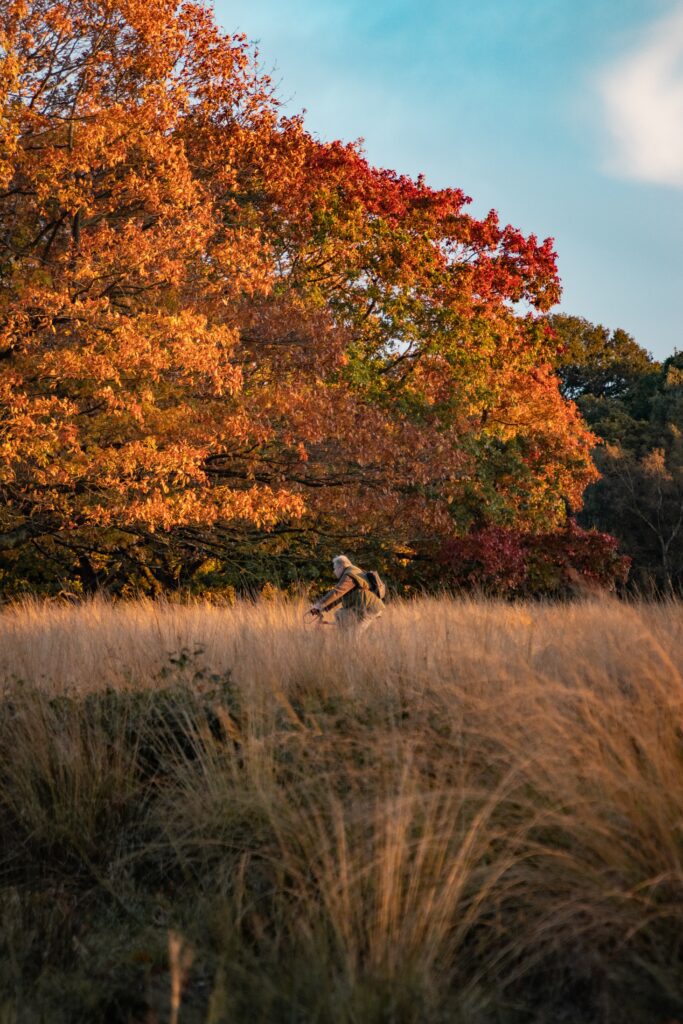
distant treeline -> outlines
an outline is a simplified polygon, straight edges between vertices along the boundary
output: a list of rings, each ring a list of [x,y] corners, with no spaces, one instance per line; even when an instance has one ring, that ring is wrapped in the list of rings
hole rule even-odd
[[[604,531],[618,539],[621,550],[632,559],[628,585],[642,592],[683,592],[683,352],[678,352],[659,363],[624,330],[609,331],[576,316],[556,315],[550,320],[563,345],[557,370],[564,396],[575,401],[585,420],[601,441],[593,455],[602,478],[587,488],[578,521],[582,525]]]

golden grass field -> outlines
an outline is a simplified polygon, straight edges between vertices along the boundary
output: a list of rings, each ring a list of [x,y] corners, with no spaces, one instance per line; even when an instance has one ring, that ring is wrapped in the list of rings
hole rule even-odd
[[[589,601],[552,605],[442,599],[392,603],[382,620],[361,637],[303,625],[304,605],[275,601],[224,607],[147,602],[15,605],[0,612],[0,822],[3,838],[0,866],[0,1024],[31,1022],[349,1024],[667,1024],[683,1018],[683,605]]]

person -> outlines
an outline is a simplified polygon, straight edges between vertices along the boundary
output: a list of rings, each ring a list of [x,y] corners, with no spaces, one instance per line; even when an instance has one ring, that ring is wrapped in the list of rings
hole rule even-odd
[[[363,571],[352,563],[346,555],[338,555],[332,560],[333,570],[338,581],[336,585],[313,604],[309,612],[315,615],[321,615],[325,612],[336,608],[334,624],[342,628],[357,627],[359,632],[364,632],[382,613],[384,609],[383,602],[373,591]]]

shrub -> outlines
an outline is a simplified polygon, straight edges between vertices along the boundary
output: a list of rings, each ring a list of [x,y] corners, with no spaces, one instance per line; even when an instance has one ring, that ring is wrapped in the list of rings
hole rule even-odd
[[[446,571],[448,582],[457,589],[477,589],[496,596],[564,596],[578,591],[603,589],[611,592],[627,580],[631,559],[619,553],[617,540],[608,534],[580,528],[572,519],[563,531],[538,534],[523,533],[503,527],[489,526],[464,536],[446,541],[440,550],[439,561]]]

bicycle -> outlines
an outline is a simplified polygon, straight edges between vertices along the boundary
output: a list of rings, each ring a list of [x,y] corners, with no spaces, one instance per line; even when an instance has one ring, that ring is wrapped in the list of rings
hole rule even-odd
[[[335,622],[325,618],[325,613],[317,609],[311,609],[313,608],[307,610],[303,617],[303,622],[306,629],[317,629],[326,626],[335,626]]]

